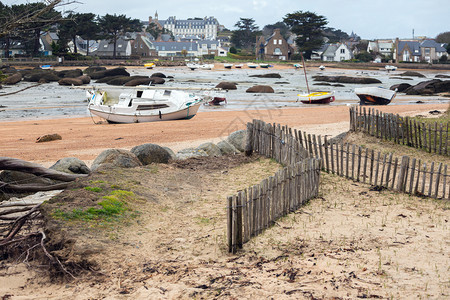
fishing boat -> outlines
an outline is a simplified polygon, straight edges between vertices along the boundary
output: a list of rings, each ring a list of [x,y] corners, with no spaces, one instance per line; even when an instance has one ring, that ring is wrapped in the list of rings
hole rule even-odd
[[[360,105],[386,105],[390,103],[396,95],[396,91],[380,87],[363,87],[361,88],[355,88],[355,94],[359,97],[360,101]]]
[[[313,93],[303,94],[298,94],[298,100],[296,101],[299,101],[305,104],[327,104],[335,101],[335,99],[334,92],[311,92]]]
[[[89,101],[88,108],[91,113],[104,119],[109,123],[134,123],[189,119],[195,116],[202,102],[203,98],[184,91],[173,90],[137,88],[130,91],[121,92],[118,99],[109,99],[106,91],[94,90],[89,90],[86,92]]]
[[[231,69],[233,66],[233,64],[231,63],[224,63],[224,68],[229,69]]]
[[[261,63],[258,65],[262,68],[269,68],[269,64],[265,63]]]
[[[323,71],[324,69],[325,71],[325,66],[321,65],[320,67],[319,65],[319,69]]]
[[[397,69],[397,67],[392,65],[385,65],[385,69],[388,71],[396,71]]]
[[[206,70],[210,70],[214,68],[214,64],[200,64],[199,67],[199,69]]]
[[[243,66],[243,64],[239,64],[235,65],[235,68],[242,68]]]
[[[54,69],[52,65],[42,65],[39,67],[43,70],[53,70]]]
[[[194,70],[199,68],[199,64],[195,63],[189,63],[185,65],[189,68],[189,69]]]
[[[259,66],[257,64],[253,63],[249,63],[246,65],[250,68],[256,68]]]
[[[307,87],[307,94],[298,94],[297,97],[297,101],[299,101],[305,104],[328,104],[335,101],[335,99],[334,92],[322,91],[316,92],[312,92],[310,91],[306,72],[306,68],[303,56],[301,52],[300,53],[301,55],[304,74]]]
[[[153,69],[155,67],[155,63],[145,63],[144,66],[146,69]]]
[[[304,67],[300,64],[297,63],[293,65],[296,69],[302,68]]]

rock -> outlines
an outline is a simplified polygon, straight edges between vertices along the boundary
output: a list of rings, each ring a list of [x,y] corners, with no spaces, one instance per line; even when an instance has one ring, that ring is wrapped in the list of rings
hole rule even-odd
[[[56,73],[60,78],[74,78],[82,76],[83,74],[82,70],[78,69],[74,69],[70,70],[66,70],[60,71]]]
[[[196,149],[205,151],[209,156],[221,156],[222,154],[220,148],[216,145],[214,143],[208,142],[209,143],[204,143],[197,147]]]
[[[424,78],[425,76],[422,74],[417,72],[411,71],[407,71],[401,74],[397,74],[400,76],[403,76],[418,77]]]
[[[130,78],[132,77],[126,76],[117,76],[119,77],[114,77],[114,78],[106,82],[108,85],[121,86],[134,79]]]
[[[226,141],[222,141],[218,143],[217,146],[220,150],[222,154],[223,155],[234,154],[239,152],[233,145]]]
[[[52,82],[59,81],[61,78],[54,73],[54,71],[48,70],[42,70],[38,69],[40,70],[34,70],[28,74],[24,75],[23,79],[25,80],[23,81],[34,82],[40,82],[41,78],[47,82]]]
[[[436,75],[435,78],[450,78],[450,76],[448,75],[444,75],[438,74],[440,75]]]
[[[68,157],[59,160],[53,165],[49,168],[54,170],[71,174],[89,174],[90,170],[84,162],[77,158],[72,157]]]
[[[275,82],[275,84],[289,84],[289,82]]]
[[[150,83],[153,84],[164,84],[165,82],[166,81],[162,78],[158,77],[150,77]]]
[[[165,74],[158,72],[157,73],[153,73],[150,77],[151,77],[166,78],[167,76]]]
[[[177,152],[176,157],[176,159],[182,160],[190,158],[197,157],[208,156],[208,154],[203,150],[196,149],[192,148],[185,148],[187,149],[183,149]]]
[[[226,90],[235,90],[237,89],[236,84],[237,83],[229,82],[221,82],[214,87],[217,88],[218,88]]]
[[[450,91],[450,80],[444,81],[439,80],[441,79],[432,79],[434,80],[430,80],[422,82],[414,86],[412,86],[405,90],[406,95],[430,95],[430,94],[446,92]]]
[[[274,91],[272,87],[265,85],[258,85],[251,87],[246,90],[246,93],[274,93]]]
[[[7,85],[13,85],[21,81],[22,79],[22,74],[20,73],[15,73],[10,76],[9,76],[5,79],[4,79],[3,83]]]
[[[247,131],[245,130],[238,130],[240,131],[236,131],[230,134],[226,140],[229,144],[233,145],[238,151],[243,152],[245,148],[246,139],[246,135]]]
[[[176,155],[173,150],[168,147],[163,147],[163,149],[165,149],[169,154],[171,158],[169,159],[173,160],[176,159]]]
[[[118,75],[120,76],[101,77],[103,78],[101,78],[96,80],[96,83],[106,83],[114,79],[124,77],[122,76]],[[93,77],[92,79],[94,79]]]
[[[122,67],[120,68],[116,68],[108,70],[98,71],[91,73],[90,75],[92,79],[99,79],[107,77],[118,76],[130,76],[130,74],[125,70],[126,69]]]
[[[396,91],[401,93],[408,89],[408,88],[412,86],[411,85],[407,83],[402,83],[400,84],[394,85],[390,87],[390,90],[396,90],[396,89],[398,90]]]
[[[136,155],[129,151],[121,149],[109,149],[102,152],[94,161],[91,167],[92,171],[96,170],[101,167],[104,168],[116,167],[125,168],[132,168],[137,167],[142,165]]]
[[[83,84],[89,84],[91,80],[90,76],[86,75],[83,75],[76,78],[81,80]]]
[[[266,78],[282,78],[280,74],[278,73],[268,73],[264,74],[250,75],[249,77]]]
[[[343,142],[346,137],[347,137],[348,133],[349,132],[345,132],[341,133],[332,138],[328,139],[328,145],[335,143],[339,143]]]
[[[106,67],[96,66],[92,66],[90,67],[89,67],[84,70],[83,71],[84,74],[90,75],[95,72],[104,71],[106,71]]]
[[[448,80],[444,81],[438,82],[433,85],[435,94],[436,93],[439,93],[450,92],[450,80]]]
[[[64,78],[58,81],[59,86],[60,85],[65,86],[79,86],[83,85],[83,81],[81,79],[75,78]]]
[[[171,159],[171,155],[167,150],[160,146],[155,144],[147,143],[149,144],[145,144],[133,147],[131,150],[132,153],[136,155],[136,156],[143,165],[147,165],[153,163],[167,163]]]
[[[8,66],[4,65],[6,66],[0,66],[0,71],[4,74],[14,74],[18,72],[14,67]]]
[[[149,85],[151,81],[151,79],[147,77],[148,78],[145,78],[133,79],[125,83],[124,86],[130,86],[145,85]]]
[[[345,85],[341,84],[333,84],[330,86],[337,87],[345,87]]]
[[[437,115],[441,114],[441,112],[437,110],[432,110],[434,111],[429,111],[429,114],[433,115]]]
[[[314,80],[317,81],[331,82],[342,83],[363,84],[381,83],[381,81],[377,79],[373,78],[361,77],[339,76],[313,76]]]
[[[47,134],[49,135],[44,135],[40,137],[37,138],[36,143],[47,142],[57,140],[62,140],[62,137],[58,134]]]
[[[321,82],[319,83],[315,83],[312,85],[319,86],[331,86],[331,84],[329,83]]]

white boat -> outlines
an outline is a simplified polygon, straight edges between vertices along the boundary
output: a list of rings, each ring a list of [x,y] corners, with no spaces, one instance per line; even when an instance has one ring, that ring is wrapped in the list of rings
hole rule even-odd
[[[320,66],[319,67],[320,70],[324,70],[325,68],[326,67],[322,65]]]
[[[195,116],[202,102],[202,98],[193,94],[177,90],[151,89],[142,88],[120,93],[119,99],[108,99],[107,91],[92,90],[87,92],[89,102],[88,108],[91,113],[100,117],[108,121],[108,123],[133,123],[163,121],[185,119],[189,119]],[[112,102],[117,102],[113,104],[108,104]]]
[[[397,67],[395,66],[389,65],[385,65],[385,69],[388,71],[396,71],[397,69]]]
[[[396,95],[396,91],[380,87],[364,87],[360,88],[355,88],[355,93],[360,99],[360,105],[387,105],[393,100]]]
[[[262,68],[269,68],[269,64],[265,63],[261,63],[258,65]]]
[[[206,70],[210,70],[214,68],[214,64],[201,64],[200,66],[199,64],[199,69]]]
[[[239,64],[235,65],[235,68],[242,68],[243,66],[243,64]]]
[[[298,97],[297,101],[299,101],[305,104],[327,104],[335,101],[335,99],[334,92],[311,92],[313,93],[305,94],[299,94],[297,95]]]
[[[230,69],[234,66],[233,65],[232,63],[224,63],[224,68]]]
[[[247,66],[250,68],[257,68],[258,66],[258,64],[252,63],[247,63]]]
[[[200,65],[196,63],[189,63],[185,65],[192,70],[198,69]]]

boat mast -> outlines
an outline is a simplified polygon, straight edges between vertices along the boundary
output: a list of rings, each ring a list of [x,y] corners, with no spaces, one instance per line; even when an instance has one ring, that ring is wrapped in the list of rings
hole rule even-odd
[[[302,60],[303,68],[305,76],[306,85],[307,85],[308,94],[310,94],[310,91],[308,82],[307,78],[306,69],[305,63],[302,52],[300,51],[301,58]]]

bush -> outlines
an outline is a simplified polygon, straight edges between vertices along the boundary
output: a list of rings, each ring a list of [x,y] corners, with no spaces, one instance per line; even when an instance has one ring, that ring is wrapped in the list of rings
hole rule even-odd
[[[237,50],[233,45],[229,50],[230,53],[233,54],[237,54]]]
[[[446,56],[445,54],[443,55],[439,58],[439,62],[444,63],[448,60],[447,54]]]
[[[202,56],[204,60],[205,59],[208,59],[213,60],[215,56],[214,54],[207,54]]]

